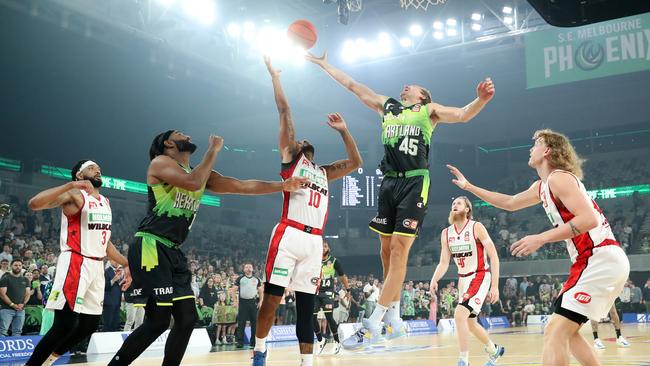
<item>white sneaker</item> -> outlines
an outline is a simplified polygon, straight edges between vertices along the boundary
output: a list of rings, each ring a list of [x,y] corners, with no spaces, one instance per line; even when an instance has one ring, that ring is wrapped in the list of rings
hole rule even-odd
[[[323,351],[326,345],[327,341],[324,337],[321,341],[316,341],[314,344],[314,354],[316,355],[320,355]]]
[[[340,342],[336,342],[335,340],[334,345],[334,349],[332,354],[335,355],[339,354],[341,350],[342,346]]]
[[[622,347],[627,348],[625,347],[630,347],[630,344],[622,335],[617,338],[616,343],[618,347]]]
[[[600,339],[595,339],[594,342],[594,347],[599,350],[605,349],[606,348],[605,346]]]

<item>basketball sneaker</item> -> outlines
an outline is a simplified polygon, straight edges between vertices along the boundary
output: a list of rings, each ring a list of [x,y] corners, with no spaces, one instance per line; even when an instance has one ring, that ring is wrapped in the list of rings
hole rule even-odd
[[[618,347],[622,347],[627,348],[625,347],[630,347],[630,344],[622,335],[617,338],[616,343]]]
[[[268,350],[264,352],[256,351],[254,351],[253,357],[253,361],[252,365],[255,366],[265,366],[265,363]]]
[[[342,343],[343,348],[350,350],[354,350],[359,349],[363,347],[383,341],[385,338],[381,334],[381,327],[371,324],[368,319],[364,319],[362,323],[362,327],[356,331],[353,335],[344,340]]]
[[[458,362],[457,366],[469,366],[469,363],[464,361],[463,359],[460,359]]]
[[[314,354],[316,355],[320,355],[323,351],[326,346],[327,342],[328,341],[324,338],[323,337],[321,341],[316,341],[314,345]]]
[[[605,346],[599,338],[594,340],[594,348],[601,350],[606,348]],[[618,344],[618,341],[617,342]]]
[[[335,355],[339,354],[342,346],[340,342],[336,342],[335,340],[334,345],[334,349],[332,354]]]
[[[488,354],[489,359],[485,364],[484,366],[495,366],[497,362],[498,359],[503,356],[505,352],[505,348],[502,346],[496,345],[495,344],[496,348],[493,353],[490,350],[486,349],[485,350]]]
[[[396,319],[390,324],[385,325],[386,330],[385,334],[386,340],[392,340],[403,337],[407,335],[406,325],[404,321],[400,319]]]

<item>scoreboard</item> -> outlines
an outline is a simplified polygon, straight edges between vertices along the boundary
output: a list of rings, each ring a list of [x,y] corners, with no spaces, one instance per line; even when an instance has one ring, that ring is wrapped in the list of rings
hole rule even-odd
[[[383,175],[380,169],[365,170],[361,167],[357,171],[349,175],[344,176],[342,180],[342,193],[341,208],[361,208],[376,209],[378,204],[378,196],[379,188],[383,179]]]

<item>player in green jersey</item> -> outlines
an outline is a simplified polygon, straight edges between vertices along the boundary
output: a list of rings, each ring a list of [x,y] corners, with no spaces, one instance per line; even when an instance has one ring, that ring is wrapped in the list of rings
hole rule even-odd
[[[419,231],[426,211],[429,185],[428,157],[432,133],[438,123],[464,123],[475,117],[494,96],[495,90],[492,81],[488,78],[478,84],[476,89],[477,97],[463,108],[446,106],[433,102],[429,90],[417,85],[405,85],[401,92],[399,100],[379,94],[328,63],[326,54],[320,57],[309,54],[306,58],[319,66],[335,80],[358,97],[364,104],[382,117],[382,142],[385,154],[380,166],[384,175],[378,196],[379,200],[378,214],[371,220],[370,229],[378,233],[381,241],[381,255],[385,282],[376,308],[357,333],[343,342],[344,348],[353,349],[382,340],[381,325],[382,319],[387,327],[386,338],[391,339],[405,335],[405,326],[399,315],[399,302],[401,286],[405,278],[409,251]]]
[[[133,295],[136,306],[146,306],[144,323],[129,335],[109,365],[127,365],[134,361],[142,352],[168,328],[172,314],[175,320],[166,343],[163,365],[176,365],[180,364],[197,319],[195,300],[190,284],[191,276],[187,260],[180,247],[189,233],[199,207],[201,198],[205,190],[223,194],[266,194],[283,191],[295,191],[308,182],[306,178],[294,178],[279,182],[267,182],[255,180],[240,180],[224,176],[211,169],[224,143],[220,136],[210,136],[208,149],[201,162],[194,168],[190,168],[190,156],[196,149],[189,136],[175,130],[170,130],[155,136],[150,149],[150,163],[147,174],[149,206],[147,215],[140,224],[134,243],[129,247],[128,256],[133,279]]]

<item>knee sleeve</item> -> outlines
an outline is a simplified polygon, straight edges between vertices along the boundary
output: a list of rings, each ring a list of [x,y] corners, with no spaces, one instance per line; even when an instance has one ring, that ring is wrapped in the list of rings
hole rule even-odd
[[[313,344],[314,340],[314,328],[313,317],[314,299],[315,295],[306,293],[296,292],[296,309],[297,313],[296,332],[299,343]]]

